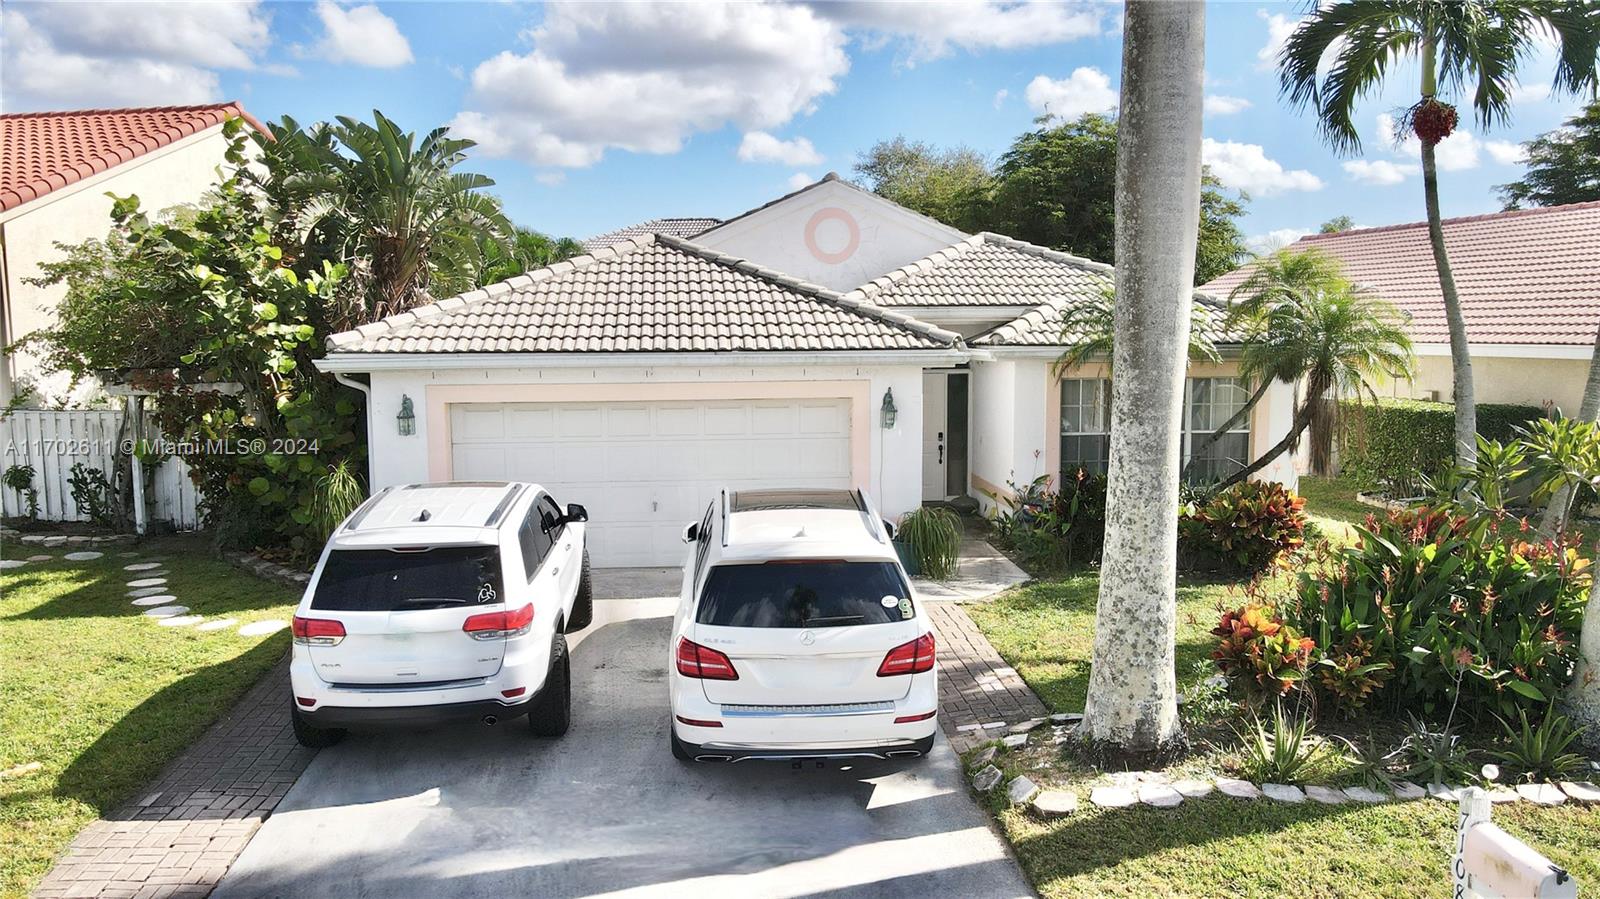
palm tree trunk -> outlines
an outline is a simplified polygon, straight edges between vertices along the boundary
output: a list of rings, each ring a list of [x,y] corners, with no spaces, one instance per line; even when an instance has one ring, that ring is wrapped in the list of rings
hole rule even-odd
[[[1105,534],[1090,678],[1081,734],[1103,749],[1122,755],[1160,751],[1178,735],[1175,676],[1176,540],[1182,402],[1199,213],[1204,4],[1129,2],[1125,5],[1122,86],[1115,192],[1116,285],[1113,395]]]
[[[1220,427],[1205,437],[1198,445],[1191,448],[1189,459],[1183,464],[1181,475],[1186,476],[1194,461],[1199,458],[1222,436],[1235,428],[1249,417],[1252,410],[1264,396],[1272,382],[1273,378],[1264,378],[1246,404]]]
[[[1283,439],[1247,466],[1222,481],[1218,486],[1219,490],[1240,482],[1264,468],[1280,455],[1294,446],[1315,417],[1316,403],[1322,401],[1308,391],[1306,399],[1296,414],[1293,426]]]
[[[1576,720],[1600,730],[1600,578],[1595,578],[1585,609],[1579,642],[1580,658],[1568,690],[1568,703]],[[1600,421],[1600,333],[1598,333],[1579,413],[1580,419],[1588,421]],[[1552,502],[1542,526],[1547,532],[1560,527],[1550,525],[1551,514],[1562,516],[1570,501],[1569,491],[1562,491]]]
[[[1584,392],[1582,396],[1578,418],[1583,421],[1600,421],[1600,333],[1597,333],[1596,340]],[[1555,537],[1565,526],[1567,513],[1572,501],[1572,488],[1563,488],[1553,495],[1540,522],[1540,532],[1548,537]]]
[[[1423,140],[1421,154],[1429,236],[1446,312],[1452,357],[1456,455],[1458,463],[1465,468],[1476,463],[1476,414],[1474,389],[1467,332],[1445,244],[1439,200],[1435,146]],[[1435,73],[1437,49],[1431,36],[1425,41],[1422,53],[1422,96],[1431,99],[1436,92]]]

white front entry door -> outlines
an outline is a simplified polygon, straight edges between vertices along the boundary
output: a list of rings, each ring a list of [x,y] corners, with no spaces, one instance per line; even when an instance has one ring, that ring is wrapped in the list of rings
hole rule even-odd
[[[561,504],[585,504],[590,516],[587,539],[593,565],[600,567],[679,565],[683,558],[682,528],[700,519],[720,488],[787,487],[851,487],[851,411],[849,399],[791,399],[625,403],[523,403],[450,405],[452,477],[459,480],[518,480],[539,483]]]
[[[948,377],[945,373],[924,371],[923,376],[923,403],[922,497],[924,501],[942,501],[946,499],[948,452]]]

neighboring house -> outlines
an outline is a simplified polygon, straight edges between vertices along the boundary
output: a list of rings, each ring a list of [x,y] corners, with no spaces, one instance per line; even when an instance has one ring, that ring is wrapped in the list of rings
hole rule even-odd
[[[237,102],[204,106],[0,114],[0,301],[0,347],[55,324],[54,308],[64,294],[64,287],[44,288],[25,283],[40,274],[40,263],[62,258],[56,243],[72,244],[106,236],[110,229],[111,195],[137,195],[147,213],[198,201],[218,180],[228,141],[222,134],[224,121],[237,115],[258,129],[262,128]],[[0,405],[9,402],[20,384],[32,384],[46,401],[62,402],[65,380],[40,378],[35,361],[26,354],[7,354],[0,364]]]
[[[583,250],[590,252],[638,237],[654,234],[663,234],[674,237],[691,238],[703,231],[721,224],[721,219],[701,217],[687,218],[663,218],[651,220],[581,240]]]
[[[702,516],[717,487],[864,485],[886,515],[896,516],[929,501],[988,496],[1079,465],[1103,470],[1109,441],[1109,382],[1099,362],[1054,376],[1050,365],[1061,352],[1060,310],[1102,294],[1112,283],[1109,267],[992,234],[965,235],[832,176],[687,239],[653,233],[335,336],[319,366],[368,389],[372,487],[426,480],[512,478],[540,481],[560,500],[586,503],[594,522],[591,550],[598,566],[677,564],[683,525]],[[1246,395],[1233,361],[1192,365],[1183,445],[1230,417]],[[1204,474],[1230,470],[1282,437],[1292,413],[1292,388],[1278,384],[1241,431],[1220,443],[1216,458],[1195,466]],[[1285,458],[1263,474],[1293,484],[1293,469]]]
[[[1443,227],[1453,273],[1461,300],[1472,359],[1476,400],[1481,403],[1519,403],[1554,406],[1574,415],[1579,406],[1600,322],[1600,201],[1444,220]],[[1445,311],[1425,222],[1305,236],[1289,249],[1315,248],[1341,259],[1349,277],[1407,313],[1418,359],[1416,378],[1387,387],[1393,395],[1452,401],[1452,367]],[[1248,275],[1248,266],[1212,281],[1201,289],[1224,296]]]

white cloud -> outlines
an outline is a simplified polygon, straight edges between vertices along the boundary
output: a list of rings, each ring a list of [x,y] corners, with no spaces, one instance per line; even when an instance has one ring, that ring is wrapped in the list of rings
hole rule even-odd
[[[1264,197],[1290,191],[1316,191],[1323,187],[1323,181],[1308,170],[1287,170],[1278,162],[1266,156],[1263,146],[1230,141],[1221,141],[1205,138],[1202,145],[1202,158],[1213,174],[1228,187],[1245,191],[1256,197]]]
[[[802,171],[797,171],[790,176],[786,183],[790,192],[799,190],[815,182],[817,179],[810,174]]]
[[[1239,113],[1253,105],[1249,100],[1241,98],[1223,95],[1208,95],[1204,97],[1203,110],[1206,115],[1215,116],[1225,116]]]
[[[0,57],[4,110],[205,103],[219,99],[220,87],[216,69],[253,69],[270,42],[268,17],[256,0],[225,4],[166,3],[44,4],[12,5],[0,12],[0,29],[4,34],[4,52]]]
[[[1483,143],[1484,149],[1495,162],[1502,165],[1510,165],[1521,164],[1526,161],[1526,152],[1523,146],[1517,143],[1497,140],[1488,140]]]
[[[1354,179],[1363,183],[1381,186],[1387,186],[1400,183],[1408,177],[1420,174],[1420,165],[1401,163],[1396,163],[1385,160],[1351,160],[1343,163],[1342,167]]]
[[[317,50],[331,62],[346,62],[368,67],[389,68],[405,65],[414,61],[410,45],[394,20],[380,11],[376,5],[342,7],[330,0],[319,0],[315,10],[326,32]]]
[[[823,158],[816,150],[809,139],[801,137],[790,140],[781,140],[766,132],[756,131],[745,134],[737,151],[738,160],[749,162],[779,162],[790,166],[819,164]]]
[[[1476,168],[1480,163],[1479,155],[1482,142],[1472,133],[1459,128],[1435,147],[1435,157],[1438,168],[1445,171],[1458,171]],[[1377,115],[1377,127],[1381,142],[1394,155],[1401,158],[1421,160],[1421,142],[1414,134],[1408,133],[1396,141],[1396,120],[1386,112]]]
[[[1103,113],[1115,110],[1118,104],[1118,92],[1110,87],[1109,77],[1095,67],[1081,67],[1076,69],[1065,79],[1056,80],[1043,75],[1036,76],[1026,87],[1025,96],[1029,105],[1036,111],[1065,119],[1074,119],[1086,113]]]
[[[949,55],[956,48],[972,52],[993,49],[1004,50],[1051,45],[1102,34],[1103,7],[1095,5],[1077,5],[1054,2],[953,2],[884,3],[865,0],[861,2],[818,2],[812,8],[820,15],[864,35],[868,47],[879,47],[896,40],[910,45],[900,56],[901,64],[912,66]]]
[[[468,106],[451,123],[453,131],[478,141],[485,155],[515,157],[546,166],[579,167],[597,163],[609,147],[643,153],[675,153],[692,134],[732,125],[746,131],[773,129],[812,109],[819,98],[833,92],[849,66],[843,30],[808,7],[728,3],[683,5],[557,3],[547,5],[543,22],[526,36],[534,46],[528,53],[502,52],[476,66]]]
[[[999,89],[994,96],[993,104],[996,109],[1000,108],[1009,96],[1009,91],[1006,89]]]
[[[1540,83],[1528,85],[1518,83],[1510,90],[1510,100],[1515,104],[1524,104],[1538,102],[1547,99],[1551,92],[1550,84]]]
[[[539,173],[535,175],[535,180],[546,186],[554,187],[559,186],[565,183],[567,176],[566,172],[562,170],[552,170]]]
[[[1312,232],[1304,229],[1288,228],[1280,228],[1261,234],[1246,237],[1245,244],[1253,252],[1259,254],[1270,253],[1289,245]]]
[[[1276,13],[1269,14],[1264,10],[1257,10],[1257,16],[1266,22],[1268,34],[1266,44],[1257,51],[1257,70],[1268,71],[1275,69],[1278,61],[1277,57],[1281,49],[1304,19]]]

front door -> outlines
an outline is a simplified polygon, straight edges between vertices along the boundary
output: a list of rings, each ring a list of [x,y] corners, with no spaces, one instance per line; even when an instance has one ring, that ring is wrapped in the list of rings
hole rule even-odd
[[[923,375],[923,404],[922,497],[924,501],[944,501],[947,497],[948,436],[949,420],[949,386],[947,372],[925,371]]]

